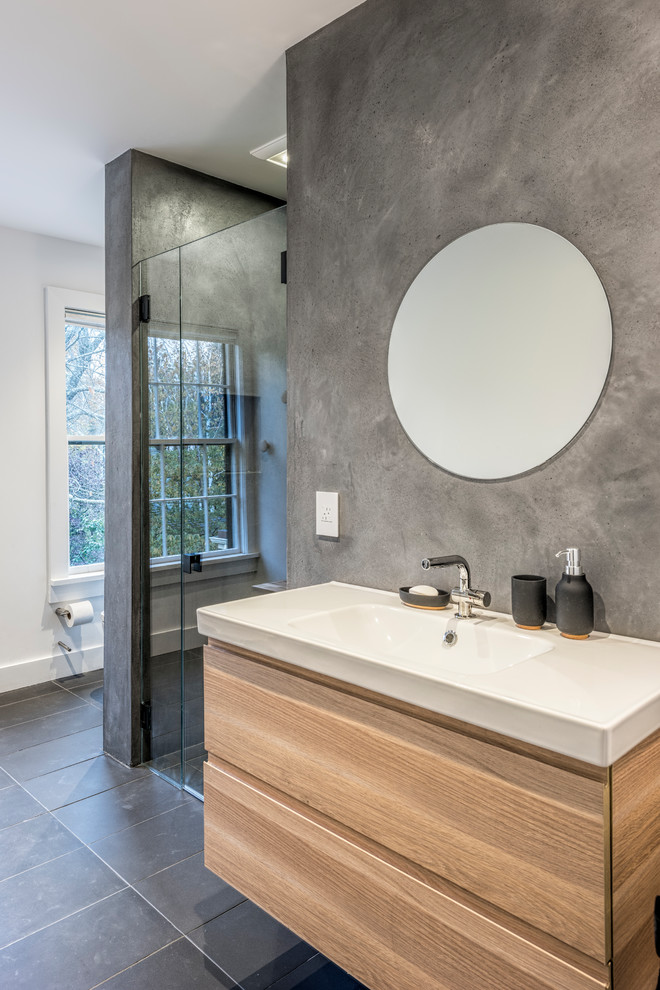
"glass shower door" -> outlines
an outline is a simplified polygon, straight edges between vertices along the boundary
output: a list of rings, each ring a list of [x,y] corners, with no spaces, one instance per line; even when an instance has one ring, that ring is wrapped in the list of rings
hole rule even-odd
[[[285,288],[281,282],[280,254],[285,250],[285,210],[280,209],[144,262],[139,267],[139,295],[150,295],[150,320],[141,324],[143,462],[143,758],[157,772],[197,794],[202,792],[203,730],[202,639],[197,632],[196,611],[199,606],[261,594],[286,578],[286,349]]]
[[[153,769],[180,785],[181,781],[182,718],[181,619],[183,604],[181,574],[181,363],[180,262],[179,249],[143,261],[137,268],[138,295],[149,300],[148,311],[141,313],[145,318],[140,324],[141,414],[142,424],[141,474],[142,478],[142,579],[141,583],[142,647],[142,757]]]
[[[263,587],[286,578],[286,290],[281,280],[281,253],[286,249],[286,213],[280,209],[181,247],[182,461],[182,513],[184,568],[182,590],[183,635],[182,674],[183,733],[182,758],[184,785],[197,792],[201,790],[202,764],[207,755],[203,745],[202,641],[197,631],[196,609],[205,605],[263,594]]]

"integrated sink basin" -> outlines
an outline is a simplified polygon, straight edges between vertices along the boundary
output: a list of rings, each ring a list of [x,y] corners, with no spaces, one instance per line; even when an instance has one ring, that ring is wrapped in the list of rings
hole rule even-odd
[[[443,635],[453,615],[452,609],[430,612],[409,609],[398,605],[359,604],[320,612],[290,621],[290,626],[316,641],[332,644],[378,662],[432,676],[441,670],[473,675],[496,672],[550,651],[552,645],[531,635],[509,628],[497,617],[476,617],[457,621],[457,641],[451,647],[443,643]]]
[[[510,615],[479,610],[473,618],[456,621],[452,609],[429,611],[406,607],[396,593],[333,582],[202,607],[197,612],[199,633],[219,643],[284,662],[333,679],[467,722],[600,766],[609,766],[660,727],[660,644],[597,632],[582,642],[567,640],[550,624],[532,633],[517,629]],[[448,622],[456,623],[458,640],[451,648],[442,644]]]

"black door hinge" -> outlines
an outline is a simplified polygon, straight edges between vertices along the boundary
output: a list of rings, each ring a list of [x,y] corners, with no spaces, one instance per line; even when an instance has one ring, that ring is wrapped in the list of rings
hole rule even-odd
[[[281,284],[287,284],[287,250],[281,252]]]
[[[150,703],[142,702],[140,706],[140,725],[141,729],[147,732],[151,732],[152,722],[152,711]]]
[[[193,572],[202,572],[202,561],[201,554],[182,554],[182,567],[184,572],[189,574]]]
[[[144,294],[139,297],[139,316],[140,322],[145,323],[150,322],[150,294]]]

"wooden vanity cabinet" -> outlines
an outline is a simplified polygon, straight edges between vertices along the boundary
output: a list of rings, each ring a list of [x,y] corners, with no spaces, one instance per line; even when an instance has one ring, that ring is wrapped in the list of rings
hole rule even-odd
[[[660,892],[660,735],[652,737],[610,768],[596,768],[300,668],[211,641],[205,652],[205,733],[209,755],[205,770],[205,849],[206,865],[373,990],[647,990],[654,990],[658,964],[654,951],[652,918],[654,895]]]

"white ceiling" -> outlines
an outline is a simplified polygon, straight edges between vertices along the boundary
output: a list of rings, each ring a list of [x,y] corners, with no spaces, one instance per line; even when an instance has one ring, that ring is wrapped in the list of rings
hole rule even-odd
[[[104,165],[131,147],[285,199],[286,170],[250,156],[249,151],[286,132],[284,50],[358,4],[358,0],[162,0],[3,0],[0,56],[0,225],[96,244],[103,244],[103,205]]]

